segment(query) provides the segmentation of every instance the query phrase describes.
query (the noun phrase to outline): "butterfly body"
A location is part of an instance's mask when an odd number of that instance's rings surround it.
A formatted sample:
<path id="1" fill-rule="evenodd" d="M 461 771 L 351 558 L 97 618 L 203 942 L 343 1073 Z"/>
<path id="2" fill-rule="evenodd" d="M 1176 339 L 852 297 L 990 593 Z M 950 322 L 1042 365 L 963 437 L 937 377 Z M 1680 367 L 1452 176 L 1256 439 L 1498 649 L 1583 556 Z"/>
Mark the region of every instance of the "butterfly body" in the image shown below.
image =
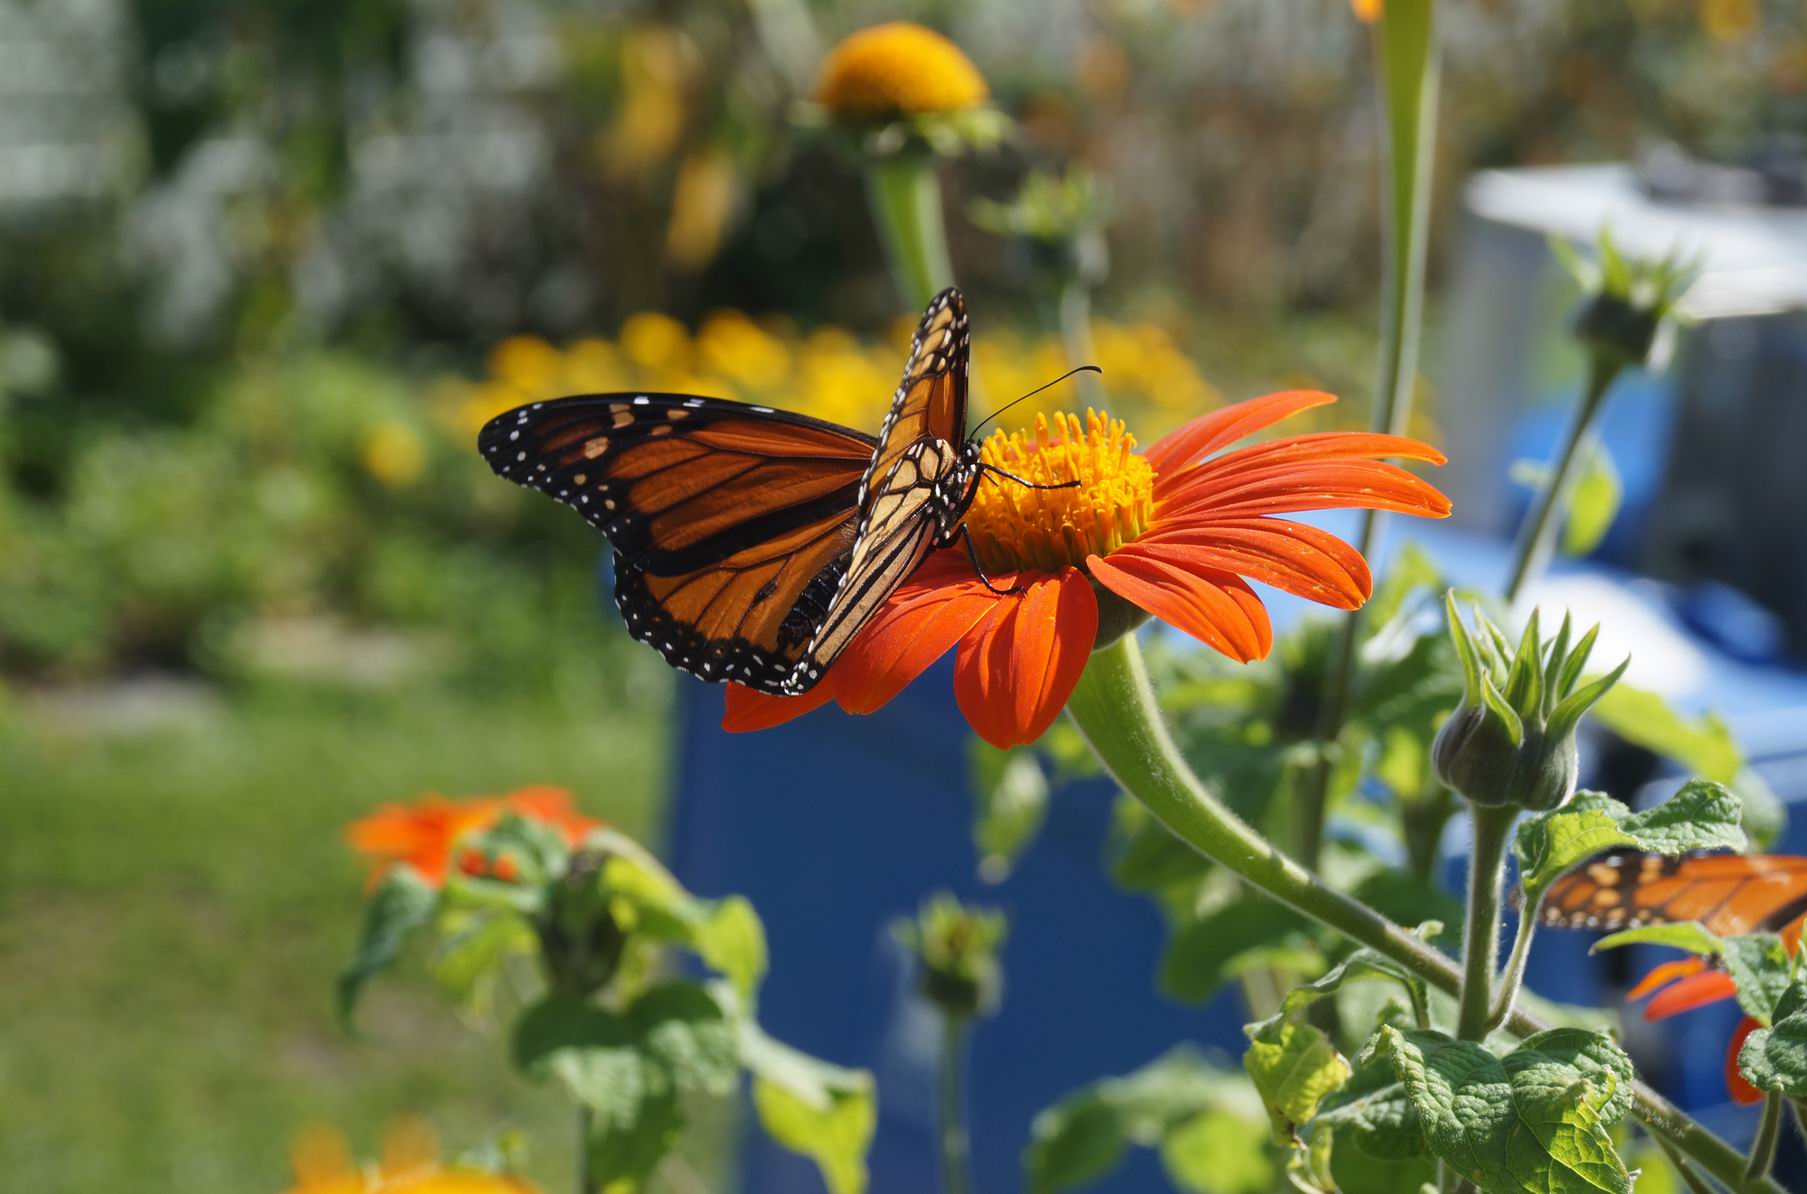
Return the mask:
<path id="1" fill-rule="evenodd" d="M 615 599 L 631 635 L 652 645 L 673 665 L 712 682 L 733 681 L 783 696 L 804 693 L 932 550 L 956 541 L 979 480 L 978 447 L 964 436 L 970 332 L 960 293 L 948 289 L 929 305 L 917 330 L 900 384 L 878 437 L 771 407 L 679 394 L 600 393 L 531 404 L 498 415 L 479 433 L 479 451 L 499 475 L 570 505 L 607 536 L 615 550 Z"/>

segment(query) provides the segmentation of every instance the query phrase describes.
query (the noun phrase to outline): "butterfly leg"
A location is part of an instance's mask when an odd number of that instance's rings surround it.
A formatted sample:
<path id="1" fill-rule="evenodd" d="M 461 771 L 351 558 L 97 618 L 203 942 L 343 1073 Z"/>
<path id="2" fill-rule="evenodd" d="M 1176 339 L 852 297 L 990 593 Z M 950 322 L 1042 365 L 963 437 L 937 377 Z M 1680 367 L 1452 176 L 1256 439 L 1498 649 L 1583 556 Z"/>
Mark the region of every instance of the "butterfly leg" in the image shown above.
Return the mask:
<path id="1" fill-rule="evenodd" d="M 977 556 L 976 549 L 968 527 L 963 523 L 960 528 L 959 537 L 963 544 L 976 574 L 988 590 L 997 595 L 1017 595 L 1027 592 L 1026 588 L 1019 584 L 1007 589 L 996 587 L 987 575 Z"/>
<path id="2" fill-rule="evenodd" d="M 1036 484 L 991 464 L 981 463 L 979 467 L 983 473 L 992 474 L 1006 478 L 1026 488 L 1034 490 L 1054 490 L 1078 487 L 1083 483 L 1077 479 L 1052 485 Z"/>

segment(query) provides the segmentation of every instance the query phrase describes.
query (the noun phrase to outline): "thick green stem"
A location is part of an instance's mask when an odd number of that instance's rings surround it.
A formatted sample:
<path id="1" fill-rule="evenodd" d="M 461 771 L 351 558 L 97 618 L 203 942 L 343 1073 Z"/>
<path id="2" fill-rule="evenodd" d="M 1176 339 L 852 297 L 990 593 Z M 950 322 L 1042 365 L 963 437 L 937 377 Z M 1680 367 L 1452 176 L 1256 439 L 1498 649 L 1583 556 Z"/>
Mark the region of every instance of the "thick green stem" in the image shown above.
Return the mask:
<path id="1" fill-rule="evenodd" d="M 1746 1179 L 1759 1178 L 1768 1175 L 1773 1166 L 1779 1141 L 1784 1097 L 1772 1092 L 1765 1098 L 1762 1115 L 1745 1170 Z"/>
<path id="2" fill-rule="evenodd" d="M 946 241 L 941 192 L 935 171 L 935 158 L 926 154 L 909 152 L 871 161 L 866 174 L 871 207 L 900 295 L 907 307 L 920 310 L 940 290 L 953 284 L 954 276 Z"/>
<path id="3" fill-rule="evenodd" d="M 1434 152 L 1439 69 L 1434 23 L 1434 0 L 1396 0 L 1386 6 L 1376 41 L 1387 137 L 1383 225 L 1385 240 L 1380 359 L 1370 423 L 1376 431 L 1403 435 L 1410 421 L 1422 317 L 1430 190 Z M 1335 743 L 1345 723 L 1355 674 L 1360 624 L 1359 611 L 1346 619 L 1339 634 L 1319 726 L 1319 741 Z M 1326 755 L 1305 787 L 1299 820 L 1299 857 L 1315 869 L 1321 856 L 1332 766 Z M 1377 539 L 1381 513 L 1366 509 L 1361 515 L 1355 546 L 1365 558 L 1371 555 Z"/>
<path id="4" fill-rule="evenodd" d="M 1530 511 L 1520 528 L 1504 596 L 1508 605 L 1514 603 L 1528 583 L 1544 570 L 1551 556 L 1556 533 L 1576 478 L 1578 467 L 1593 439 L 1593 427 L 1609 389 L 1621 369 L 1617 361 L 1591 354 L 1586 386 L 1559 453 L 1555 467 L 1543 481 Z"/>
<path id="5" fill-rule="evenodd" d="M 1133 635 L 1126 635 L 1095 653 L 1069 701 L 1068 713 L 1111 776 L 1181 840 L 1273 898 L 1387 956 L 1447 993 L 1458 993 L 1462 976 L 1452 959 L 1368 907 L 1328 887 L 1228 810 L 1190 771 L 1167 731 Z M 1633 1088 L 1633 1113 L 1653 1132 L 1664 1137 L 1702 1169 L 1734 1189 L 1785 1194 L 1772 1179 L 1744 1180 L 1745 1156 L 1677 1109 L 1640 1081 Z M 1524 1037 L 1551 1027 L 1520 1009 L 1509 1015 L 1505 1026 Z"/>
<path id="6" fill-rule="evenodd" d="M 964 1062 L 967 1019 L 962 1016 L 944 1014 L 938 1077 L 938 1137 L 942 1180 L 942 1194 L 971 1194 L 970 1143 L 963 1112 Z"/>
<path id="7" fill-rule="evenodd" d="M 1528 901 L 1521 911 L 1513 946 L 1507 965 L 1499 980 L 1494 1005 L 1486 1026 L 1489 1033 L 1507 1021 L 1522 986 L 1531 942 L 1535 934 L 1541 907 L 1541 895 L 1534 901 Z"/>
<path id="8" fill-rule="evenodd" d="M 596 1177 L 593 1173 L 589 1144 L 592 1122 L 592 1111 L 586 1106 L 580 1106 L 578 1110 L 577 1127 L 577 1148 L 576 1167 L 578 1194 L 598 1194 L 600 1187 Z"/>
<path id="9" fill-rule="evenodd" d="M 1494 978 L 1499 946 L 1505 853 L 1515 812 L 1511 806 L 1493 807 L 1475 806 L 1472 810 L 1473 838 L 1469 863 L 1468 894 L 1464 940 L 1464 971 L 1459 1000 L 1457 1035 L 1462 1040 L 1480 1041 L 1486 1036 L 1493 1007 Z"/>

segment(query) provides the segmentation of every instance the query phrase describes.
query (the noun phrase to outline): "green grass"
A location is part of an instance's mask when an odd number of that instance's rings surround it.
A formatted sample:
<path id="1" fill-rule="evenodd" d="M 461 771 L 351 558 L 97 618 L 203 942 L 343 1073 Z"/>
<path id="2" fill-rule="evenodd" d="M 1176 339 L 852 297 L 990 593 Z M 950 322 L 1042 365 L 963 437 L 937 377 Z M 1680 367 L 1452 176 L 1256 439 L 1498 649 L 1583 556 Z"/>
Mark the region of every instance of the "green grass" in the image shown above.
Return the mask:
<path id="1" fill-rule="evenodd" d="M 6 1188 L 49 1194 L 225 1191 L 247 1194 L 286 1188 L 288 1145 L 298 1127 L 315 1122 L 343 1127 L 362 1156 L 375 1153 L 385 1123 L 404 1112 L 428 1114 L 452 1153 L 508 1128 L 525 1130 L 533 1145 L 531 1171 L 551 1190 L 569 1189 L 570 1119 L 556 1096 L 511 1074 L 495 1027 L 465 1025 L 416 973 L 378 981 L 362 1009 L 359 1040 L 341 1034 L 332 1017 L 332 982 L 358 932 L 364 870 L 341 843 L 341 826 L 380 803 L 434 790 L 460 795 L 544 782 L 571 786 L 582 808 L 644 838 L 659 808 L 665 747 L 660 711 L 563 707 L 549 700 L 494 704 L 388 695 L 252 697 L 179 727 L 130 734 L 85 728 L 28 711 L 0 711 L 0 1171 Z"/>

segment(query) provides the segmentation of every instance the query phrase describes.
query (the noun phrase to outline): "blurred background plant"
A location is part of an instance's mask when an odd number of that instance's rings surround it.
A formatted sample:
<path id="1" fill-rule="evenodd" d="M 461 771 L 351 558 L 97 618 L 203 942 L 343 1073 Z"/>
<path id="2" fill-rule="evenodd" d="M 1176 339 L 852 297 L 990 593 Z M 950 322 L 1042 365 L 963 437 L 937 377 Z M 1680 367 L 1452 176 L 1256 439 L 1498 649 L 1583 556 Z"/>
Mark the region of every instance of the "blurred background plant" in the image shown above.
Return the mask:
<path id="1" fill-rule="evenodd" d="M 9 824 L 0 838 L 0 965 L 33 981 L 0 985 L 0 1058 L 0 1155 L 12 1180 L 37 1191 L 278 1188 L 282 1143 L 298 1121 L 379 1124 L 399 1106 L 430 1106 L 455 1139 L 477 1139 L 503 1119 L 559 1139 L 557 1101 L 521 1092 L 409 982 L 371 1001 L 392 1046 L 381 1058 L 321 1026 L 356 887 L 332 830 L 400 790 L 615 781 L 595 811 L 630 834 L 652 834 L 662 798 L 671 678 L 596 613 L 594 535 L 557 509 L 496 483 L 469 448 L 475 425 L 508 405 L 576 390 L 655 386 L 746 398 L 868 428 L 883 414 L 906 334 L 858 177 L 793 118 L 815 89 L 823 48 L 850 30 L 900 16 L 935 24 L 979 64 L 1012 136 L 942 167 L 949 239 L 979 320 L 974 372 L 992 404 L 1051 380 L 1080 356 L 1105 368 L 1086 395 L 1156 433 L 1220 400 L 1293 384 L 1366 394 L 1373 371 L 1379 143 L 1366 31 L 1331 0 L 1081 4 L 588 3 L 374 0 L 255 6 L 5 0 L 0 25 L 9 113 L 0 140 L 0 766 Z M 1445 4 L 1445 81 L 1434 174 L 1441 206 L 1475 167 L 1634 157 L 1654 142 L 1725 157 L 1801 120 L 1807 100 L 1807 35 L 1791 5 L 1742 1 L 1516 4 Z M 1227 676 L 1199 659 L 1167 659 L 1192 752 L 1226 781 L 1242 765 L 1289 769 L 1248 788 L 1268 798 L 1318 760 L 1309 732 L 1330 642 L 1304 635 L 1264 669 Z M 1350 725 L 1414 741 L 1446 669 L 1407 657 L 1354 697 Z M 1385 754 L 1379 776 L 1420 818 L 1413 872 L 1428 877 L 1448 801 L 1399 751 Z M 1183 930 L 1231 895 L 1203 869 L 1174 871 L 1139 878 Z M 1225 687 L 1298 736 L 1276 753 L 1221 716 Z M 1438 261 L 1456 221 L 1433 224 L 1431 334 L 1437 331 Z M 1223 1116 L 1127 1133 L 1140 1141 L 1174 1129 L 1234 1134 Z M 1674 744 L 1741 760 L 1710 725 Z M 1622 688 L 1610 699 L 1628 733 L 1651 723 Z M 1343 786 L 1333 806 L 1358 820 L 1374 797 Z M 565 1160 L 541 1152 L 532 1174 L 552 1187 Z M 1345 844 L 1327 865 L 1364 865 Z"/>

